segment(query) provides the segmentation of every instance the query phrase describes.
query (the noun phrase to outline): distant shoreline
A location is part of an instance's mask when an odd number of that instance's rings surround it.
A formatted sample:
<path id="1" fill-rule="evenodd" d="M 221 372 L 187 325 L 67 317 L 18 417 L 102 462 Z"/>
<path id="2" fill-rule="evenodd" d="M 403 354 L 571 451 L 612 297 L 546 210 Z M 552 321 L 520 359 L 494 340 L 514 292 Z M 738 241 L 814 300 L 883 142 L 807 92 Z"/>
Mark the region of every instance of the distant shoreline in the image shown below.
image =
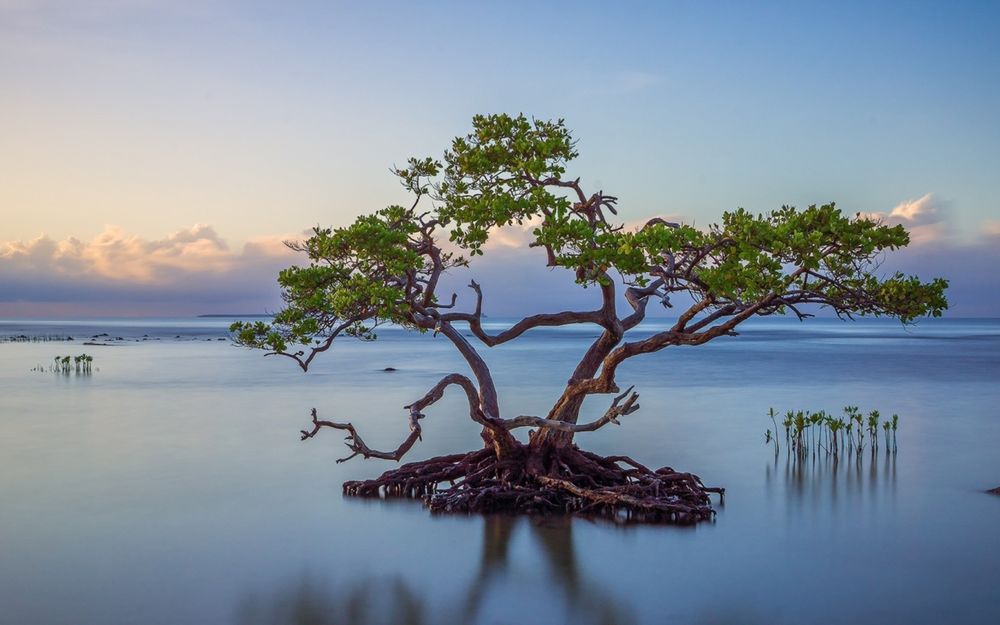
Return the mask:
<path id="1" fill-rule="evenodd" d="M 197 318 L 272 318 L 274 314 L 202 314 L 197 316 Z"/>

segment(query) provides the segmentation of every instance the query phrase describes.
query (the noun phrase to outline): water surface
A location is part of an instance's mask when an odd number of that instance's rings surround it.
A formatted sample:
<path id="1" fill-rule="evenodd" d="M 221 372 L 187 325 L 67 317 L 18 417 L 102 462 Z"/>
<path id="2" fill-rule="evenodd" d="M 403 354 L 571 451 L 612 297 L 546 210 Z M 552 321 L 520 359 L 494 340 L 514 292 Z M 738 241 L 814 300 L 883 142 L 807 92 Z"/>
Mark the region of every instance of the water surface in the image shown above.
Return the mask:
<path id="1" fill-rule="evenodd" d="M 431 516 L 416 503 L 344 500 L 340 482 L 374 476 L 392 464 L 372 460 L 334 464 L 346 452 L 336 431 L 302 443 L 297 437 L 314 405 L 323 416 L 356 422 L 370 445 L 391 448 L 407 435 L 405 405 L 421 395 L 443 374 L 465 370 L 444 339 L 385 330 L 376 343 L 341 342 L 304 375 L 290 360 L 242 350 L 225 342 L 226 319 L 0 321 L 0 335 L 73 336 L 74 341 L 0 343 L 0 622 L 13 624 L 194 623 L 884 623 L 1000 623 L 1000 499 L 981 492 L 1000 483 L 1000 321 L 939 319 L 906 331 L 896 323 L 765 320 L 701 348 L 673 348 L 623 365 L 618 379 L 640 391 L 642 409 L 614 427 L 577 437 L 581 445 L 601 453 L 626 453 L 647 464 L 689 470 L 728 492 L 715 522 L 694 527 L 615 527 L 583 520 Z M 796 465 L 762 445 L 768 407 L 836 410 L 848 403 L 902 415 L 898 454 L 860 463 L 820 458 Z M 532 331 L 524 340 L 488 351 L 506 414 L 544 414 L 595 329 Z M 457 392 L 427 410 L 423 439 L 410 454 L 417 459 L 474 448 L 480 441 Z M 67 376 L 29 371 L 55 357 L 84 351 L 95 356 L 93 376 Z M 588 416 L 603 413 L 607 398 L 596 398 L 587 405 Z M 105 332 L 109 346 L 80 346 Z"/>

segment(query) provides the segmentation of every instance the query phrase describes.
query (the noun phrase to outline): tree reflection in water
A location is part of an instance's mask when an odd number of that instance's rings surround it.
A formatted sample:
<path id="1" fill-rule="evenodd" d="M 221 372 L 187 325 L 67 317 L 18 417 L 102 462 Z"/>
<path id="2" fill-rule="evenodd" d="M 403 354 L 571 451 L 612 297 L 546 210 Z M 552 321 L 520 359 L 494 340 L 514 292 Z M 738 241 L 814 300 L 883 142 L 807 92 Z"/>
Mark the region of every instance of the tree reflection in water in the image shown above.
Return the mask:
<path id="1" fill-rule="evenodd" d="M 543 591 L 544 600 L 548 605 L 537 611 L 524 602 L 519 622 L 529 622 L 560 604 L 562 617 L 558 622 L 570 622 L 581 625 L 616 625 L 636 622 L 636 617 L 620 597 L 613 596 L 603 584 L 583 578 L 578 567 L 573 542 L 572 519 L 565 517 L 530 518 L 505 516 L 490 516 L 482 519 L 483 527 L 482 551 L 477 571 L 460 592 L 458 598 L 437 613 L 433 613 L 420 584 L 400 577 L 389 578 L 369 576 L 342 584 L 323 584 L 306 575 L 284 588 L 272 593 L 248 593 L 237 606 L 234 622 L 244 625 L 373 625 L 377 624 L 426 625 L 516 622 L 517 613 L 504 615 L 505 619 L 490 613 L 491 594 L 498 591 L 510 581 L 510 545 L 517 526 L 526 526 L 548 569 L 547 583 Z M 512 596 L 504 600 L 516 599 L 520 603 L 524 598 Z"/>

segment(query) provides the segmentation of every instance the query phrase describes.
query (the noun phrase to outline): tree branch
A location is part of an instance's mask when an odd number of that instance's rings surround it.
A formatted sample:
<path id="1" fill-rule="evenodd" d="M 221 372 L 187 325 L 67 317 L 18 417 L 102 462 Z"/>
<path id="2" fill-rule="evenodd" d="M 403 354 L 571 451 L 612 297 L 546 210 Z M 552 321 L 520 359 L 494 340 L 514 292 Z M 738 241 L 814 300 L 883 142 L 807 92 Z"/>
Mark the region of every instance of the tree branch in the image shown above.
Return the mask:
<path id="1" fill-rule="evenodd" d="M 348 456 L 338 459 L 336 463 L 341 463 L 360 455 L 366 458 L 377 458 L 399 461 L 421 436 L 421 429 L 417 419 L 424 417 L 418 413 L 411 412 L 410 419 L 410 434 L 394 451 L 388 452 L 375 450 L 368 447 L 350 422 L 342 423 L 318 419 L 317 412 L 314 407 L 311 412 L 313 427 L 311 431 L 301 430 L 301 441 L 313 437 L 324 427 L 345 430 L 349 433 L 345 438 L 345 445 L 353 452 Z"/>
<path id="2" fill-rule="evenodd" d="M 639 394 L 632 392 L 634 387 L 629 387 L 626 391 L 615 397 L 611 405 L 603 416 L 591 422 L 580 424 L 572 424 L 565 421 L 534 416 L 520 416 L 502 421 L 504 426 L 508 430 L 523 427 L 536 427 L 574 433 L 581 432 L 594 431 L 609 423 L 620 425 L 618 418 L 632 413 L 638 410 L 640 406 L 635 403 Z"/>
<path id="3" fill-rule="evenodd" d="M 530 329 L 538 327 L 549 327 L 583 323 L 592 323 L 603 326 L 604 313 L 603 309 L 592 311 L 564 311 L 556 313 L 550 313 L 538 314 L 523 318 L 507 329 L 495 335 L 488 334 L 482 327 L 482 290 L 480 285 L 473 280 L 468 287 L 476 292 L 476 307 L 474 313 L 447 313 L 440 315 L 440 321 L 445 322 L 453 322 L 458 321 L 467 323 L 473 335 L 486 345 L 492 347 L 514 339 Z"/>
<path id="4" fill-rule="evenodd" d="M 342 323 L 334 328 L 322 341 L 319 346 L 311 348 L 309 354 L 306 358 L 302 358 L 306 353 L 302 350 L 293 353 L 282 351 L 275 351 L 267 352 L 264 356 L 275 355 L 284 356 L 295 360 L 303 371 L 307 372 L 309 366 L 316 355 L 329 349 L 332 345 L 335 339 L 346 329 L 361 319 L 354 317 Z"/>
<path id="5" fill-rule="evenodd" d="M 311 411 L 313 429 L 301 431 L 301 440 L 312 438 L 324 427 L 348 431 L 344 444 L 353 452 L 348 456 L 337 460 L 338 464 L 360 455 L 365 458 L 375 458 L 399 461 L 421 437 L 422 430 L 419 421 L 426 416 L 419 411 L 441 399 L 446 388 L 454 384 L 462 387 L 466 394 L 469 404 L 471 419 L 489 428 L 499 428 L 499 424 L 485 416 L 479 405 L 479 394 L 473 382 L 467 377 L 456 372 L 444 377 L 421 398 L 404 407 L 409 411 L 409 422 L 410 434 L 394 451 L 381 451 L 370 448 L 363 440 L 351 422 L 343 423 L 319 419 L 315 407 Z"/>

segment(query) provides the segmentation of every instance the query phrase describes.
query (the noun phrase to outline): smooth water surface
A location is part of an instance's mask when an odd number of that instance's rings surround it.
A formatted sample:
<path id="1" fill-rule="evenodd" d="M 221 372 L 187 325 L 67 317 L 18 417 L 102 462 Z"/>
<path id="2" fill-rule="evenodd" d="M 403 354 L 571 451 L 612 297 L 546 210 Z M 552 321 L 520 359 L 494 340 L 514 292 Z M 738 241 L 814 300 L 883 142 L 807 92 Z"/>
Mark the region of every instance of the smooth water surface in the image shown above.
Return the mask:
<path id="1" fill-rule="evenodd" d="M 707 483 L 728 488 L 716 521 L 693 527 L 615 527 L 583 520 L 430 516 L 418 503 L 346 500 L 340 494 L 341 481 L 375 476 L 391 464 L 373 460 L 334 464 L 346 452 L 337 431 L 299 442 L 313 405 L 325 417 L 354 421 L 370 445 L 391 448 L 407 435 L 405 405 L 423 394 L 442 374 L 465 370 L 445 339 L 385 330 L 376 343 L 340 342 L 304 375 L 290 360 L 235 348 L 224 339 L 226 320 L 0 321 L 0 335 L 73 336 L 73 341 L 0 343 L 0 624 L 423 623 L 1000 623 L 1000 498 L 982 492 L 1000 483 L 1000 320 L 935 320 L 906 331 L 896 323 L 766 320 L 703 348 L 669 348 L 621 367 L 619 381 L 640 391 L 642 409 L 616 426 L 577 436 L 579 445 L 601 453 L 626 453 L 647 464 L 694 471 Z M 762 443 L 768 407 L 839 410 L 845 403 L 901 415 L 898 454 L 834 463 L 824 457 L 794 464 Z M 522 340 L 486 352 L 496 372 L 504 414 L 545 414 L 595 329 L 533 331 Z M 455 390 L 427 411 L 423 438 L 408 460 L 472 449 L 481 442 Z M 61 355 L 85 352 L 96 357 L 90 377 L 30 371 Z M 590 415 L 603 413 L 608 398 L 595 398 L 586 406 Z M 106 332 L 107 346 L 81 346 Z"/>

